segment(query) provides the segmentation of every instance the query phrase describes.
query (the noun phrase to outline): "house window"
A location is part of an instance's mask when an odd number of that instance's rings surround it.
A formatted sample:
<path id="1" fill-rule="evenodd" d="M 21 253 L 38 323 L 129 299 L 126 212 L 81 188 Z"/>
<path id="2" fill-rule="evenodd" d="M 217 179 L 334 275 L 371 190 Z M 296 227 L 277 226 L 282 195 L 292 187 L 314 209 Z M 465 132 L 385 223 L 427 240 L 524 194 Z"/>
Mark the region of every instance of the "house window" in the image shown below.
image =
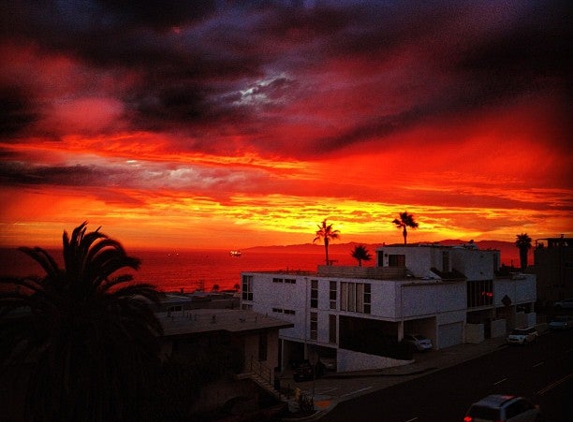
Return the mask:
<path id="1" fill-rule="evenodd" d="M 314 312 L 310 312 L 310 339 L 313 340 L 317 340 L 318 326 L 318 313 Z"/>
<path id="2" fill-rule="evenodd" d="M 364 302 L 362 312 L 366 314 L 370 314 L 371 312 L 371 285 L 369 284 L 364 284 Z"/>
<path id="3" fill-rule="evenodd" d="M 318 280 L 311 280 L 311 290 L 310 307 L 313 308 L 318 308 Z"/>
<path id="4" fill-rule="evenodd" d="M 405 255 L 389 255 L 389 266 L 392 267 L 402 267 L 406 265 L 405 262 Z"/>
<path id="5" fill-rule="evenodd" d="M 446 273 L 449 272 L 450 272 L 450 259 L 449 252 L 445 251 L 443 251 L 442 254 L 442 271 Z"/>
<path id="6" fill-rule="evenodd" d="M 296 284 L 296 279 L 284 279 L 284 283 L 289 284 Z"/>
<path id="7" fill-rule="evenodd" d="M 330 281 L 330 290 L 329 294 L 330 308 L 332 310 L 336 310 L 337 298 L 337 283 L 334 281 Z"/>
<path id="8" fill-rule="evenodd" d="M 477 281 L 467 281 L 467 304 L 468 308 L 473 308 L 483 306 L 489 306 L 493 304 L 493 280 L 479 280 Z"/>
<path id="9" fill-rule="evenodd" d="M 337 322 L 336 315 L 329 315 L 329 342 L 335 344 L 336 344 L 337 340 Z"/>
<path id="10" fill-rule="evenodd" d="M 275 313 L 283 313 L 283 309 L 279 308 L 272 308 L 272 312 Z"/>
<path id="11" fill-rule="evenodd" d="M 351 283 L 341 282 L 340 310 L 345 311 L 371 314 L 371 285 L 364 283 Z"/>
<path id="12" fill-rule="evenodd" d="M 384 261 L 383 259 L 384 255 L 383 250 L 379 250 L 378 252 L 377 250 L 377 266 L 380 267 L 384 266 Z"/>
<path id="13" fill-rule="evenodd" d="M 283 279 L 281 278 L 273 278 L 272 281 L 274 283 L 283 283 Z"/>
<path id="14" fill-rule="evenodd" d="M 288 309 L 284 309 L 284 314 L 287 315 L 295 315 L 295 310 Z"/>
<path id="15" fill-rule="evenodd" d="M 244 275 L 242 279 L 242 300 L 246 300 L 251 301 L 253 300 L 253 295 L 252 288 L 253 276 L 248 276 Z"/>
<path id="16" fill-rule="evenodd" d="M 267 334 L 265 333 L 260 333 L 259 336 L 259 344 L 258 357 L 259 361 L 265 361 L 267 360 L 268 350 L 268 341 Z"/>

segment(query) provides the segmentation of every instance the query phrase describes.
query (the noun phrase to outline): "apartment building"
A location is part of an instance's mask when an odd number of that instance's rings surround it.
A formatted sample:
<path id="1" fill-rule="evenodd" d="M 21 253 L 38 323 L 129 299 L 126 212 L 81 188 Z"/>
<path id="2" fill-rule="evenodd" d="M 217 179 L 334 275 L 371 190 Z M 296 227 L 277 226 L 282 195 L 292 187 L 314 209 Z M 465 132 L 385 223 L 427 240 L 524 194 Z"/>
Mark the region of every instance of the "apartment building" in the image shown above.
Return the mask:
<path id="1" fill-rule="evenodd" d="M 377 353 L 379 346 L 400 342 L 405 333 L 420 333 L 431 339 L 435 348 L 439 349 L 463 343 L 477 343 L 487 338 L 505 335 L 508 329 L 535 324 L 536 283 L 534 274 L 503 274 L 500 270 L 500 252 L 496 250 L 479 250 L 472 242 L 462 246 L 420 245 L 386 246 L 376 250 L 376 267 L 342 266 L 319 266 L 316 272 L 242 272 L 241 308 L 289 321 L 294 326 L 279 330 L 279 359 L 283 367 L 291 360 L 324 356 L 336 359 L 338 371 L 380 368 L 409 363 Z"/>
<path id="2" fill-rule="evenodd" d="M 573 238 L 567 238 L 563 236 L 554 238 L 537 239 L 534 251 L 534 266 L 529 270 L 537 275 L 538 294 L 538 298 L 541 303 L 550 303 L 567 298 L 573 297 Z"/>

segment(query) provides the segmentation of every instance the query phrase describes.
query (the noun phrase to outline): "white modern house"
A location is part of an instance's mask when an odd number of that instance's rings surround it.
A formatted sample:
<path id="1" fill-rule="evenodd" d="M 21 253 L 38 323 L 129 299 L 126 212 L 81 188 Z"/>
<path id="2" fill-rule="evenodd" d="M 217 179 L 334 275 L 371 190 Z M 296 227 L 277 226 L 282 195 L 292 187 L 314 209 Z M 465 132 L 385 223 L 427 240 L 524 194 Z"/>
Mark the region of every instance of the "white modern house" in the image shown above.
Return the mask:
<path id="1" fill-rule="evenodd" d="M 480 250 L 471 242 L 462 246 L 442 246 L 438 244 L 393 246 L 386 246 L 376 249 L 376 267 L 342 266 L 319 266 L 317 272 L 242 272 L 241 308 L 289 321 L 294 326 L 279 330 L 279 360 L 283 368 L 290 360 L 305 358 L 314 359 L 318 356 L 336 358 L 338 372 L 402 365 L 409 362 L 384 356 L 377 350 L 401 341 L 405 333 L 419 333 L 431 339 L 434 347 L 438 349 L 463 343 L 479 343 L 486 338 L 504 336 L 508 330 L 517 326 L 535 325 L 536 280 L 533 274 L 503 274 L 499 250 Z"/>

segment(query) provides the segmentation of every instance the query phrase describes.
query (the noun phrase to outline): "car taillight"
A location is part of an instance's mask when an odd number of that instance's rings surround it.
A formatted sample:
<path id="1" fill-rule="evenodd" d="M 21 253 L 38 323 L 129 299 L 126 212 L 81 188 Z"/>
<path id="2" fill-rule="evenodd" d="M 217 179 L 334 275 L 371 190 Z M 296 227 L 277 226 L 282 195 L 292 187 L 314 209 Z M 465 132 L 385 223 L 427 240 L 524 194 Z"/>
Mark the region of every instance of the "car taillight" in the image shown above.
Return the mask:
<path id="1" fill-rule="evenodd" d="M 470 416 L 465 416 L 463 420 L 463 422 L 472 422 L 473 420 L 474 419 Z"/>

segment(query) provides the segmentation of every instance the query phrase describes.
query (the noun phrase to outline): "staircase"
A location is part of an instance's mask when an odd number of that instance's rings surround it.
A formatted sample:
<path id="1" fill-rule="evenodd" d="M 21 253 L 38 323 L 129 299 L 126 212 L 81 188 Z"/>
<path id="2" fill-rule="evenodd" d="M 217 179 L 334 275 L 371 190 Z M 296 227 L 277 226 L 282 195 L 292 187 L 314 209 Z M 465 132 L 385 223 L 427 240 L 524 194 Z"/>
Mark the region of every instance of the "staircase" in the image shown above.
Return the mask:
<path id="1" fill-rule="evenodd" d="M 268 366 L 263 363 L 256 360 L 251 356 L 250 363 L 246 365 L 246 370 L 248 371 L 245 375 L 256 383 L 266 391 L 274 397 L 281 401 L 286 402 L 288 397 L 279 391 L 274 388 L 273 381 L 273 376 L 272 370 Z"/>

